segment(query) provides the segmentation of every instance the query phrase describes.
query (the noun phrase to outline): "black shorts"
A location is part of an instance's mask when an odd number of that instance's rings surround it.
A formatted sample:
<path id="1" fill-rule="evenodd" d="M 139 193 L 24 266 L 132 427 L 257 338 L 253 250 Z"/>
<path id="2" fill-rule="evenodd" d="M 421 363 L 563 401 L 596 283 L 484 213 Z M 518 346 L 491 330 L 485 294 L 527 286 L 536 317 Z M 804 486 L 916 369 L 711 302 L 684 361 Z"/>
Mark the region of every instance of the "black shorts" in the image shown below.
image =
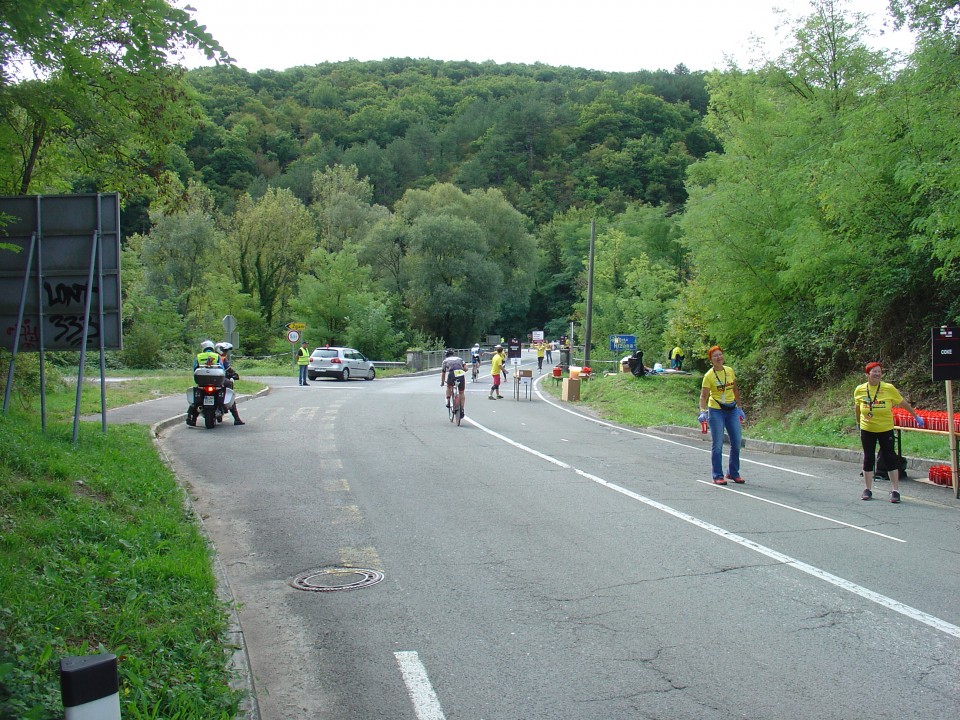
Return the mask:
<path id="1" fill-rule="evenodd" d="M 450 370 L 447 375 L 446 382 L 447 385 L 452 387 L 455 382 L 458 382 L 460 391 L 465 389 L 465 375 L 461 375 L 458 379 L 455 374 L 455 370 Z"/>

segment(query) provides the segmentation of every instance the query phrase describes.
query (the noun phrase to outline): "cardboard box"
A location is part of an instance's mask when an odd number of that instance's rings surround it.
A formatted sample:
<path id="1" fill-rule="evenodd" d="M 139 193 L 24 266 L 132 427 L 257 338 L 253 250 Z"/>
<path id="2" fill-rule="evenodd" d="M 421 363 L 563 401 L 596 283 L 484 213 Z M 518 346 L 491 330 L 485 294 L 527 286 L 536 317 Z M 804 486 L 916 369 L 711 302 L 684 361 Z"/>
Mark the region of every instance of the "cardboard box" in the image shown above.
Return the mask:
<path id="1" fill-rule="evenodd" d="M 578 378 L 568 378 L 563 379 L 561 400 L 569 402 L 578 402 L 580 399 L 580 384 L 581 380 Z"/>

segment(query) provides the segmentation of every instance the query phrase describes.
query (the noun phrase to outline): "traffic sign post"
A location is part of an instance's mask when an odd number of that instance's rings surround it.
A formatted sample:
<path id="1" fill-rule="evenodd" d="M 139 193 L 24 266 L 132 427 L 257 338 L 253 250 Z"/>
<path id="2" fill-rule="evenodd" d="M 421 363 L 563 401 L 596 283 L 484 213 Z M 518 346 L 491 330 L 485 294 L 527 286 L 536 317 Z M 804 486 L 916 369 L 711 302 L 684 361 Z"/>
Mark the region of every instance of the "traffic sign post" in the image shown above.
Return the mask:
<path id="1" fill-rule="evenodd" d="M 960 497 L 960 484 L 958 476 L 958 458 L 954 415 L 952 381 L 960 378 L 960 329 L 943 326 L 931 329 L 931 374 L 934 381 L 945 380 L 947 404 L 947 418 L 951 457 L 951 479 L 956 499 Z"/>

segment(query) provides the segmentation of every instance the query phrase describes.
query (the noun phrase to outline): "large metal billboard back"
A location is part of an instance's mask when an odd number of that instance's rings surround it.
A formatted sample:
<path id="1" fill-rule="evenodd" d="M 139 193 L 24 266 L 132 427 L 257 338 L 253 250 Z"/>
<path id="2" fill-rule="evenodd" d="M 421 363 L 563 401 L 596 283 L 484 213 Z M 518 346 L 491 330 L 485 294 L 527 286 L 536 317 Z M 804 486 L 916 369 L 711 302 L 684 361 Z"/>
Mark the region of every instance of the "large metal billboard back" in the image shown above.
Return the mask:
<path id="1" fill-rule="evenodd" d="M 13 350 L 21 297 L 25 299 L 18 351 L 39 351 L 41 321 L 43 325 L 43 350 L 80 350 L 83 338 L 83 324 L 88 292 L 92 292 L 87 348 L 99 348 L 101 331 L 106 349 L 121 348 L 120 240 L 119 195 L 114 193 L 60 196 L 34 196 L 0 197 L 0 211 L 10 220 L 0 231 L 0 241 L 18 246 L 21 252 L 0 251 L 0 346 Z M 99 238 L 101 261 L 94 265 L 93 283 L 88 288 L 95 236 Z M 22 292 L 28 264 L 30 268 L 25 297 Z M 32 259 L 30 255 L 31 238 L 36 238 Z M 103 310 L 102 321 L 99 315 L 101 299 Z"/>

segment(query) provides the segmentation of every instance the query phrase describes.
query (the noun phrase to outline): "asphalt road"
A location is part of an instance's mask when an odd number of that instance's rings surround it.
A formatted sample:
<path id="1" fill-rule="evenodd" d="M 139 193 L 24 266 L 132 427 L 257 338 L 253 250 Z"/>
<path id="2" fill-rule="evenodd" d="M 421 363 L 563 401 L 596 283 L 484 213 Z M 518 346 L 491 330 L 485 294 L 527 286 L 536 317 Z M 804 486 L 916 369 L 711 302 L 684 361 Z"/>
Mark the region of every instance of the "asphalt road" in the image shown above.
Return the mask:
<path id="1" fill-rule="evenodd" d="M 560 719 L 897 718 L 956 718 L 960 707 L 960 565 L 957 552 L 960 506 L 944 489 L 905 482 L 903 503 L 863 502 L 856 464 L 745 451 L 742 487 L 710 485 L 708 446 L 703 442 L 604 424 L 534 393 L 531 399 L 489 401 L 486 384 L 468 384 L 466 421 L 459 429 L 448 423 L 437 375 L 342 383 L 324 379 L 301 389 L 292 378 L 276 381 L 269 394 L 242 403 L 243 427 L 189 428 L 180 422 L 163 431 L 159 442 L 205 522 L 238 604 L 261 716 L 266 720 L 294 718 L 466 720 Z"/>

